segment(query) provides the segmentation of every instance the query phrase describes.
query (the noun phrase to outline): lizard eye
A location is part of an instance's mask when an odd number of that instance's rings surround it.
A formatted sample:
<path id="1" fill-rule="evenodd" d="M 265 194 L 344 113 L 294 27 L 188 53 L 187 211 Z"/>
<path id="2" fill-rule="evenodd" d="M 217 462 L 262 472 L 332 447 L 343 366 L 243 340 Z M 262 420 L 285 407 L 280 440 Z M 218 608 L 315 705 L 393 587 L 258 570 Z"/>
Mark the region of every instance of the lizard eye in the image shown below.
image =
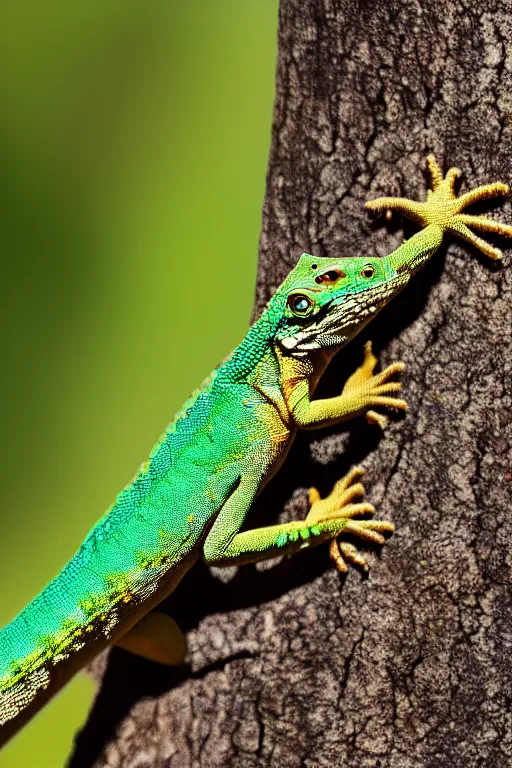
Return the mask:
<path id="1" fill-rule="evenodd" d="M 293 294 L 288 298 L 288 303 L 292 311 L 296 315 L 301 316 L 305 316 L 309 313 L 313 306 L 313 303 L 311 299 L 303 294 Z"/>
<path id="2" fill-rule="evenodd" d="M 374 276 L 375 272 L 375 268 L 371 265 L 367 265 L 361 270 L 361 275 L 366 278 L 370 278 Z"/>

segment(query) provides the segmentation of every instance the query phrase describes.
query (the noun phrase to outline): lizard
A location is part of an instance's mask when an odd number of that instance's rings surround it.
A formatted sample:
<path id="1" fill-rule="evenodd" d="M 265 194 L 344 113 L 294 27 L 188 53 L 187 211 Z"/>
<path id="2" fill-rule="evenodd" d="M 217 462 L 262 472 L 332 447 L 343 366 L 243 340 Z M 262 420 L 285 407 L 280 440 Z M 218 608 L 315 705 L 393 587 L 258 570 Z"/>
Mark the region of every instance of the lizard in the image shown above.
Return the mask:
<path id="1" fill-rule="evenodd" d="M 339 396 L 323 399 L 312 398 L 318 383 L 334 354 L 354 338 L 433 256 L 448 233 L 464 239 L 495 261 L 501 261 L 502 253 L 468 227 L 512 238 L 512 228 L 482 215 L 462 213 L 469 204 L 510 193 L 508 185 L 500 182 L 480 186 L 458 197 L 453 189 L 461 170 L 451 167 L 444 176 L 433 154 L 426 157 L 432 184 L 423 203 L 401 197 L 381 197 L 366 203 L 367 210 L 391 216 L 395 210 L 420 225 L 420 230 L 387 256 L 330 258 L 303 254 L 236 349 L 189 398 L 153 448 L 150 455 L 61 572 L 0 633 L 0 744 L 4 744 L 80 669 L 108 645 L 117 645 L 162 664 L 181 664 L 186 656 L 185 638 L 172 618 L 156 608 L 200 557 L 215 567 L 252 563 L 326 543 L 336 568 L 347 571 L 347 562 L 367 569 L 367 563 L 354 544 L 340 539 L 343 535 L 380 545 L 394 529 L 392 522 L 373 519 L 374 507 L 366 501 L 361 467 L 352 468 L 324 500 L 315 488 L 309 490 L 310 509 L 304 520 L 241 531 L 251 504 L 284 461 L 297 431 L 332 425 L 363 414 L 369 422 L 385 426 L 386 416 L 376 409 L 408 410 L 406 401 L 398 397 L 404 364 L 397 361 L 376 374 L 377 359 L 367 341 L 362 365 L 348 378 Z"/>

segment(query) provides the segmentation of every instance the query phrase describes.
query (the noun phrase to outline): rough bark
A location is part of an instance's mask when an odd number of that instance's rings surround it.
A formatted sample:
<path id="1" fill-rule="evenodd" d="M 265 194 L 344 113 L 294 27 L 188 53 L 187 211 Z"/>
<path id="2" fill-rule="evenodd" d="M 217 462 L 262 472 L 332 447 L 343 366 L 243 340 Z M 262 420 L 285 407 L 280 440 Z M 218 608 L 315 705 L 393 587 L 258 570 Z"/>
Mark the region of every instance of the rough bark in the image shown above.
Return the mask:
<path id="1" fill-rule="evenodd" d="M 188 631 L 192 669 L 180 672 L 157 669 L 118 650 L 103 660 L 104 678 L 88 722 L 78 738 L 71 766 L 233 767 L 272 766 L 278 768 L 512 766 L 511 668 L 512 614 L 510 575 L 512 438 L 511 387 L 512 350 L 510 249 L 503 270 L 493 270 L 467 246 L 452 241 L 367 330 L 385 364 L 400 358 L 408 365 L 404 381 L 410 411 L 404 420 L 395 420 L 383 435 L 360 419 L 343 429 L 300 437 L 279 477 L 272 482 L 250 516 L 255 525 L 306 514 L 305 487 L 314 483 L 324 492 L 356 461 L 367 467 L 366 485 L 379 517 L 393 519 L 398 531 L 381 552 L 370 552 L 371 576 L 366 580 L 353 570 L 345 580 L 331 568 L 325 547 L 272 565 L 211 573 L 202 565 L 194 568 L 167 606 Z M 320 255 L 385 254 L 398 245 L 403 225 L 374 226 L 364 214 L 363 200 L 382 194 L 425 195 L 424 157 L 431 150 L 446 164 L 465 169 L 464 187 L 510 177 L 512 83 L 511 2 L 413 1 L 282 0 L 274 125 L 261 242 L 257 306 L 259 310 L 303 250 Z M 335 392 L 361 356 L 363 337 L 340 354 L 328 373 L 325 391 Z M 509 204 L 498 212 L 501 220 L 510 221 Z"/>

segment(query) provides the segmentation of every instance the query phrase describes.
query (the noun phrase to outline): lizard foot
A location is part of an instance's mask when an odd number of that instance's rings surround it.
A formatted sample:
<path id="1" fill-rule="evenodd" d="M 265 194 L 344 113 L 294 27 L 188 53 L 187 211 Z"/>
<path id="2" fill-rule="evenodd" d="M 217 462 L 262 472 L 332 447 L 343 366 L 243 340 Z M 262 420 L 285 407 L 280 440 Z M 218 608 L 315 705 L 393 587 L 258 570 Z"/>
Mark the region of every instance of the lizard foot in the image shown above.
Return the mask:
<path id="1" fill-rule="evenodd" d="M 371 408 L 366 411 L 365 417 L 368 423 L 377 424 L 384 430 L 388 420 L 386 416 L 375 411 L 372 407 L 384 406 L 394 408 L 403 411 L 407 410 L 407 403 L 402 399 L 388 396 L 392 393 L 400 391 L 401 387 L 400 382 L 390 380 L 392 376 L 402 373 L 405 369 L 405 364 L 401 362 L 396 362 L 390 365 L 378 374 L 373 374 L 378 361 L 372 350 L 372 344 L 369 340 L 364 347 L 364 359 L 362 365 L 350 376 L 345 385 L 342 393 L 356 400 L 355 411 L 364 408 Z"/>
<path id="2" fill-rule="evenodd" d="M 361 520 L 353 519 L 366 514 L 374 514 L 375 510 L 372 504 L 362 501 L 364 494 L 364 488 L 360 480 L 365 471 L 360 467 L 354 467 L 348 474 L 337 482 L 328 497 L 322 500 L 317 489 L 312 487 L 309 491 L 309 501 L 312 506 L 305 521 L 313 524 L 335 518 L 346 518 L 347 522 L 343 529 L 343 533 L 348 533 L 367 541 L 382 545 L 385 541 L 383 533 L 387 532 L 391 533 L 395 530 L 393 525 L 390 521 L 370 520 Z M 329 545 L 329 553 L 337 570 L 344 573 L 348 571 L 347 561 L 367 571 L 368 566 L 364 558 L 353 544 L 332 539 Z"/>
<path id="3" fill-rule="evenodd" d="M 422 202 L 400 197 L 381 197 L 364 204 L 369 211 L 385 211 L 387 220 L 391 219 L 393 209 L 425 227 L 430 224 L 437 225 L 443 230 L 469 242 L 494 261 L 502 260 L 502 252 L 472 232 L 470 226 L 480 231 L 496 233 L 506 237 L 512 237 L 512 227 L 499 222 L 482 215 L 472 215 L 460 213 L 467 207 L 477 202 L 500 196 L 507 196 L 510 192 L 510 185 L 500 182 L 479 186 L 457 198 L 454 190 L 455 182 L 461 174 L 460 168 L 451 167 L 444 176 L 433 154 L 429 154 L 426 160 L 432 183 L 432 189 L 427 192 L 427 200 Z"/>

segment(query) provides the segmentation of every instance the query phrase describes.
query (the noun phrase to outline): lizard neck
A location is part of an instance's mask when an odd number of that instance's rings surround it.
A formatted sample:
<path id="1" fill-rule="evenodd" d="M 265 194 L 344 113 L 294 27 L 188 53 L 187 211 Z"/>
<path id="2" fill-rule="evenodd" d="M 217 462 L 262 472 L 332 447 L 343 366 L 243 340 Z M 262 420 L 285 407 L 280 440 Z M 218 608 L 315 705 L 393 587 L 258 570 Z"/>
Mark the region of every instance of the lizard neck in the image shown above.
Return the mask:
<path id="1" fill-rule="evenodd" d="M 309 381 L 309 390 L 311 396 L 314 392 L 320 379 L 337 351 L 337 348 L 320 349 L 312 351 L 304 356 L 296 357 L 284 351 L 279 344 L 274 344 L 274 354 L 279 366 L 280 387 L 288 402 L 289 395 L 301 380 L 306 379 Z"/>
<path id="2" fill-rule="evenodd" d="M 290 425 L 290 416 L 287 405 L 291 393 L 300 381 L 307 380 L 309 384 L 309 393 L 313 394 L 322 375 L 339 347 L 319 348 L 298 356 L 283 348 L 276 338 L 276 332 L 283 314 L 271 302 L 264 313 L 249 330 L 246 336 L 218 372 L 216 383 L 222 387 L 237 384 L 246 384 L 259 393 L 264 400 L 274 406 L 284 424 Z"/>

